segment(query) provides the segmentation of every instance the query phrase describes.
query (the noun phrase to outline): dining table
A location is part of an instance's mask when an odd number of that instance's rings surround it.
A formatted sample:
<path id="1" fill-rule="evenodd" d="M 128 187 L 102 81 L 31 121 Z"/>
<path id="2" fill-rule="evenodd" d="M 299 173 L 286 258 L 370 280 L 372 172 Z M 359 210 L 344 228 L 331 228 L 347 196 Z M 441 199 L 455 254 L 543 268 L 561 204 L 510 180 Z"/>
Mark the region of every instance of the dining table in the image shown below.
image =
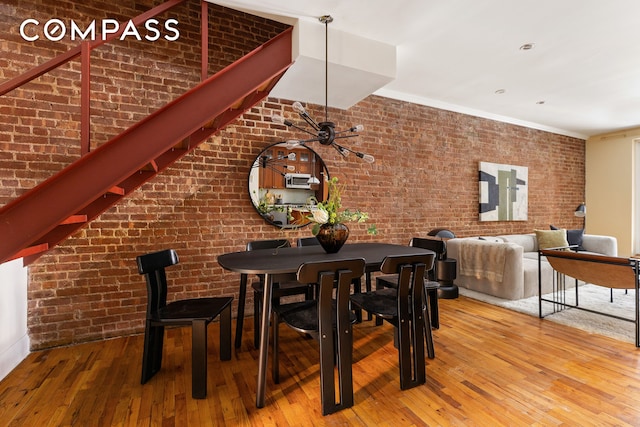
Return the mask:
<path id="1" fill-rule="evenodd" d="M 266 382 L 268 363 L 269 335 L 273 283 L 282 275 L 290 276 L 296 273 L 301 265 L 308 262 L 327 261 L 361 258 L 365 260 L 367 271 L 378 271 L 385 257 L 396 255 L 434 254 L 431 250 L 395 244 L 367 242 L 346 244 L 336 253 L 327 254 L 320 245 L 243 251 L 221 254 L 217 259 L 220 266 L 227 270 L 247 275 L 249 274 L 264 275 L 264 287 L 261 318 L 256 398 L 256 406 L 260 408 L 264 407 L 265 401 Z"/>

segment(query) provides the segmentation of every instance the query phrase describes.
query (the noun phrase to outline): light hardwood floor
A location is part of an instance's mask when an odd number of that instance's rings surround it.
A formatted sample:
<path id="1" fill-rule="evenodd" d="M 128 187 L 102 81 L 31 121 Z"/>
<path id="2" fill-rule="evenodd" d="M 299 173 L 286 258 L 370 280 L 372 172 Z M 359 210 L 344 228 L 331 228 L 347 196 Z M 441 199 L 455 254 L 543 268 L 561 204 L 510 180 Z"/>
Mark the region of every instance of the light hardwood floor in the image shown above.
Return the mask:
<path id="1" fill-rule="evenodd" d="M 190 395 L 190 333 L 188 328 L 168 330 L 163 368 L 147 385 L 139 384 L 142 336 L 135 336 L 32 353 L 25 361 L 0 383 L 0 425 L 22 426 L 159 425 L 198 426 L 268 425 L 287 426 L 311 425 L 444 426 L 599 425 L 640 426 L 640 353 L 633 345 L 589 334 L 557 324 L 461 297 L 456 300 L 441 300 L 441 328 L 435 332 L 436 360 L 427 360 L 427 384 L 400 392 L 397 369 L 397 353 L 392 344 L 392 330 L 388 325 L 377 327 L 367 321 L 354 327 L 354 381 L 355 405 L 351 408 L 325 418 L 320 414 L 318 360 L 315 341 L 303 338 L 286 327 L 282 327 L 281 383 L 277 385 L 268 379 L 266 408 L 255 408 L 256 364 L 257 352 L 252 349 L 252 319 L 248 319 L 242 347 L 228 363 L 218 361 L 218 324 L 210 325 L 208 395 L 206 400 L 193 400 Z"/>

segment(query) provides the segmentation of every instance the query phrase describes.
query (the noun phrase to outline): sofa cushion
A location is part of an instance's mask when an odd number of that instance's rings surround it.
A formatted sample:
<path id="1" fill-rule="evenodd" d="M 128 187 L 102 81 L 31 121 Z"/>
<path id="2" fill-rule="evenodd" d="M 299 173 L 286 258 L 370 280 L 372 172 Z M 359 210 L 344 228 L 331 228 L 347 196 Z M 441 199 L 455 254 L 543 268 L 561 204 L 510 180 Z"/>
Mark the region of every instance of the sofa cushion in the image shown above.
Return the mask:
<path id="1" fill-rule="evenodd" d="M 568 244 L 572 246 L 577 246 L 577 250 L 583 251 L 585 250 L 582 245 L 583 241 L 584 229 L 577 229 L 571 230 L 567 229 L 566 231 Z M 559 230 L 560 228 L 553 226 L 555 225 L 550 225 L 550 230 Z"/>
<path id="2" fill-rule="evenodd" d="M 617 239 L 612 236 L 606 236 L 585 234 L 583 237 L 583 245 L 585 250 L 591 252 L 595 252 L 600 254 L 614 257 L 618 256 L 617 249 Z"/>
<path id="3" fill-rule="evenodd" d="M 512 235 L 508 235 L 498 236 L 506 242 L 513 243 L 523 247 L 523 252 L 538 252 L 538 247 L 536 237 L 534 234 L 516 234 Z"/>
<path id="4" fill-rule="evenodd" d="M 537 238 L 538 244 L 539 249 L 545 249 L 565 247 L 569 246 L 567 239 L 567 235 L 566 230 L 562 229 L 556 230 L 534 230 Z"/>
<path id="5" fill-rule="evenodd" d="M 497 243 L 503 243 L 506 241 L 505 240 L 499 237 L 495 236 L 482 236 L 478 237 L 478 241 L 479 240 Z"/>

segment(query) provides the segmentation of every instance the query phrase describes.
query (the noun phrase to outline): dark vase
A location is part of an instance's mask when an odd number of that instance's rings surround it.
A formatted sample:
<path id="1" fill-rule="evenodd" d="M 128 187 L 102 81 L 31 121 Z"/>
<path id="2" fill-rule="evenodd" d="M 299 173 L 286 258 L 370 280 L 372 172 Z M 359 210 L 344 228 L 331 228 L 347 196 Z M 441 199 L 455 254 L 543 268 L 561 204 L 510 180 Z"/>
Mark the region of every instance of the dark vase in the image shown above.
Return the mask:
<path id="1" fill-rule="evenodd" d="M 320 244 L 327 253 L 337 253 L 348 239 L 349 233 L 349 228 L 344 224 L 339 223 L 335 224 L 322 224 L 316 236 Z"/>

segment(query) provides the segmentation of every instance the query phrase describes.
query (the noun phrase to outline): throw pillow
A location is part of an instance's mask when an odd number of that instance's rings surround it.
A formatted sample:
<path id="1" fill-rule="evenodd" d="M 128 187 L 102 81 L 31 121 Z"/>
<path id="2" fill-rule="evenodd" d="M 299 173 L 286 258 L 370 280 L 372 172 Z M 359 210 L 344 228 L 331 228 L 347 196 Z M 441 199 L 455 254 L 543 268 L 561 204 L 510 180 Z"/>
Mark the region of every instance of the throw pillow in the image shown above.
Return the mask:
<path id="1" fill-rule="evenodd" d="M 566 230 L 568 243 L 572 246 L 577 246 L 577 250 L 582 251 L 586 250 L 582 246 L 583 241 L 584 229 L 576 229 L 574 230 Z M 550 230 L 559 230 L 560 228 L 553 226 L 555 225 L 550 225 Z"/>
<path id="2" fill-rule="evenodd" d="M 534 230 L 536 235 L 537 240 L 539 249 L 545 249 L 566 247 L 569 246 L 566 235 L 566 230 L 562 229 L 557 230 Z"/>

